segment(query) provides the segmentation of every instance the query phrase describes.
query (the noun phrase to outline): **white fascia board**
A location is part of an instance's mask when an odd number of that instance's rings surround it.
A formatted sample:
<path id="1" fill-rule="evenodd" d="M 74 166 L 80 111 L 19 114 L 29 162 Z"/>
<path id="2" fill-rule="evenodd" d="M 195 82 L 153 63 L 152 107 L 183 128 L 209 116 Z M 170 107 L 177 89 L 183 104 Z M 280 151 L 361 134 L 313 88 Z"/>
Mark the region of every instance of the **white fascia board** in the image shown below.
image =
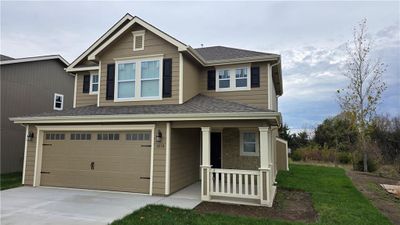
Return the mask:
<path id="1" fill-rule="evenodd" d="M 86 71 L 95 70 L 99 70 L 99 66 L 88 66 L 90 67 L 86 67 L 70 68 L 72 69 L 66 68 L 66 72 L 75 72 Z"/>
<path id="2" fill-rule="evenodd" d="M 43 56 L 31 57 L 16 59 L 8 60 L 4 61 L 0 61 L 0 65 L 4 65 L 20 63 L 28 62 L 41 61 L 47 60 L 58 59 L 67 66 L 70 64 L 61 56 L 59 55 L 49 55 L 47 56 Z"/>
<path id="3" fill-rule="evenodd" d="M 103 41 L 107 38 L 123 23 L 127 20 L 132 20 L 133 18 L 134 17 L 128 14 L 122 18 L 115 24 L 102 36 L 94 43 L 84 52 L 68 66 L 67 71 L 71 70 L 75 66 L 83 59 L 92 51 Z"/>
<path id="4" fill-rule="evenodd" d="M 262 119 L 274 120 L 279 124 L 281 119 L 281 114 L 278 112 L 248 112 L 246 113 L 204 113 L 182 114 L 158 114 L 154 115 L 150 114 L 136 114 L 106 115 L 99 115 L 77 116 L 66 116 L 44 117 L 20 117 L 10 118 L 11 121 L 18 124 L 28 124 L 32 123 L 36 124 L 47 123 L 89 123 L 112 122 L 144 122 L 167 121 L 189 121 L 212 120 L 253 120 L 257 119 L 264 120 Z"/>
<path id="5" fill-rule="evenodd" d="M 183 51 L 187 50 L 188 46 L 180 42 L 163 32 L 151 25 L 137 17 L 134 17 L 131 21 L 122 28 L 110 38 L 100 46 L 88 56 L 88 60 L 96 60 L 96 56 L 109 45 L 127 30 L 133 25 L 136 23 L 142 26 L 148 30 L 154 33 L 158 36 L 170 43 L 178 48 L 178 51 Z"/>

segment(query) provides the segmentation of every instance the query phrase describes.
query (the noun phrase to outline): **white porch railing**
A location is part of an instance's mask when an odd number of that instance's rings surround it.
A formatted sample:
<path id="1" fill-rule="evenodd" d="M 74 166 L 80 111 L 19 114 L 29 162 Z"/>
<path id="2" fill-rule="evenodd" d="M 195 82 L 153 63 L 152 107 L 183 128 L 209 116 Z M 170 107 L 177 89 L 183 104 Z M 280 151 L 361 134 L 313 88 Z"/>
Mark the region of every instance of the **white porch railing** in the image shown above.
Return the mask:
<path id="1" fill-rule="evenodd" d="M 250 199 L 260 199 L 260 183 L 260 172 L 258 171 L 247 170 L 225 169 L 215 169 L 211 168 L 210 171 L 209 181 L 210 187 L 210 196 L 229 197 L 241 198 Z"/>

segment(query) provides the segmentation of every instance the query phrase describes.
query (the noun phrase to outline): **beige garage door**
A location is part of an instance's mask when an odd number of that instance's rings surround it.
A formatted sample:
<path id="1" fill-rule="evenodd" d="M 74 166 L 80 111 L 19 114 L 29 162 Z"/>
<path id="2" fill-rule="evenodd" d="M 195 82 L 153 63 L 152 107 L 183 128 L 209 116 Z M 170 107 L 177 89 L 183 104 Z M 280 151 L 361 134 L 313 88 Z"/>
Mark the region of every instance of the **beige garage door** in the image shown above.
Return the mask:
<path id="1" fill-rule="evenodd" d="M 41 186 L 53 186 L 94 189 L 107 190 L 124 191 L 140 193 L 149 193 L 150 179 L 151 137 L 151 131 L 114 132 L 88 132 L 80 131 L 78 132 L 48 132 L 44 134 L 42 159 L 41 182 Z"/>

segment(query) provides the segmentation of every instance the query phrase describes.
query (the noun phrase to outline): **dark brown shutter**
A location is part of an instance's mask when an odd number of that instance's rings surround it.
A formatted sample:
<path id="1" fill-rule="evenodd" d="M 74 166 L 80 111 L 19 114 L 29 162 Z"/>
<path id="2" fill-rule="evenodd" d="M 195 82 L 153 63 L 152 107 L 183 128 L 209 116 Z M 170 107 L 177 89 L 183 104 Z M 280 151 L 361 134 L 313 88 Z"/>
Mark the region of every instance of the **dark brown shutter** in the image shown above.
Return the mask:
<path id="1" fill-rule="evenodd" d="M 251 67 L 251 87 L 260 87 L 260 72 L 259 67 Z"/>
<path id="2" fill-rule="evenodd" d="M 115 75 L 115 64 L 108 64 L 107 67 L 107 75 L 106 92 L 106 100 L 113 100 L 114 98 L 114 93 Z"/>
<path id="3" fill-rule="evenodd" d="M 168 58 L 163 60 L 163 93 L 162 93 L 164 98 L 171 97 L 172 95 L 172 59 Z"/>
<path id="4" fill-rule="evenodd" d="M 90 87 L 90 75 L 84 75 L 83 82 L 83 91 L 81 92 L 85 93 L 89 93 Z"/>
<path id="5" fill-rule="evenodd" d="M 210 90 L 215 90 L 216 72 L 215 70 L 208 70 L 207 85 L 207 89 Z"/>

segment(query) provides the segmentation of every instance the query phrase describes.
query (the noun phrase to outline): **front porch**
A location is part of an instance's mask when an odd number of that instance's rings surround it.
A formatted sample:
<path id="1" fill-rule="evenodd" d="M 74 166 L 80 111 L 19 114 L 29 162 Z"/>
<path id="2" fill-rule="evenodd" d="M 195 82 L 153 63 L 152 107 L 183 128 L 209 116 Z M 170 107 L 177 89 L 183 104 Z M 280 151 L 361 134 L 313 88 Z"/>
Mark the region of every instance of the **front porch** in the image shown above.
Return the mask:
<path id="1" fill-rule="evenodd" d="M 253 160 L 259 165 L 251 165 L 256 168 L 252 170 L 248 169 L 239 169 L 240 159 L 236 161 L 238 164 L 236 168 L 214 168 L 211 162 L 215 161 L 215 154 L 213 154 L 213 142 L 211 135 L 213 128 L 209 127 L 202 127 L 201 130 L 201 180 L 201 199 L 204 201 L 210 201 L 254 205 L 262 205 L 271 207 L 272 205 L 276 190 L 276 186 L 274 185 L 277 172 L 276 165 L 276 152 L 274 128 L 270 127 L 258 127 L 258 130 L 253 128 L 253 131 L 257 136 L 255 140 L 255 148 L 258 150 L 253 154 L 247 154 L 256 158 L 259 160 Z M 240 145 L 243 145 L 243 136 L 241 133 L 240 138 Z M 243 146 L 240 146 L 241 155 L 248 152 L 243 152 Z M 246 158 L 241 159 L 245 160 Z"/>

